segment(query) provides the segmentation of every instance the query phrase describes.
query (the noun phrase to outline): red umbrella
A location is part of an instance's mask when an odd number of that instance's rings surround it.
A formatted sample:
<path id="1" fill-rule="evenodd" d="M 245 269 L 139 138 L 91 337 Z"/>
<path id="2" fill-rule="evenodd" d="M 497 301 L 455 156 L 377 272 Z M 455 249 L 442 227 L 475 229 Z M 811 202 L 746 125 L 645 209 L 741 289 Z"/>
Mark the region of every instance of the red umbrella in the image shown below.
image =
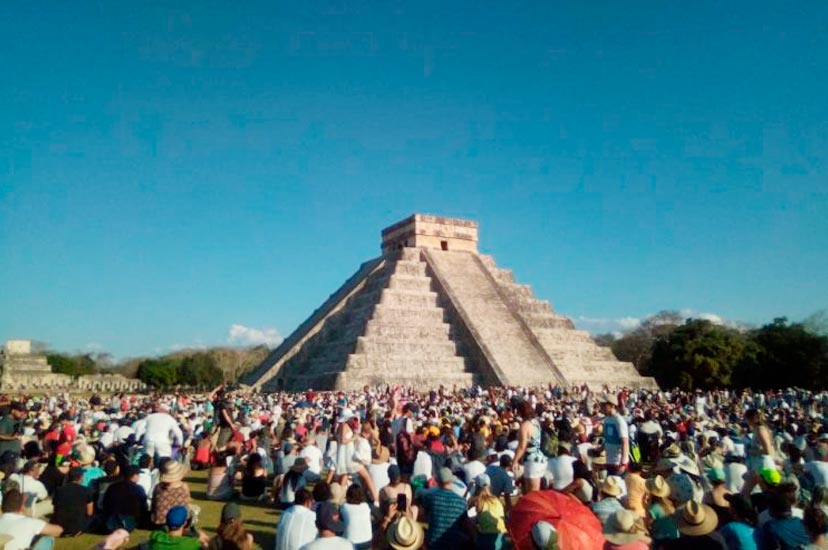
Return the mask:
<path id="1" fill-rule="evenodd" d="M 557 491 L 534 491 L 520 498 L 511 512 L 508 529 L 517 550 L 535 550 L 531 536 L 532 527 L 539 521 L 548 521 L 558 530 L 558 543 L 560 550 L 602 550 L 605 542 L 601 523 L 589 508 L 574 497 Z"/>

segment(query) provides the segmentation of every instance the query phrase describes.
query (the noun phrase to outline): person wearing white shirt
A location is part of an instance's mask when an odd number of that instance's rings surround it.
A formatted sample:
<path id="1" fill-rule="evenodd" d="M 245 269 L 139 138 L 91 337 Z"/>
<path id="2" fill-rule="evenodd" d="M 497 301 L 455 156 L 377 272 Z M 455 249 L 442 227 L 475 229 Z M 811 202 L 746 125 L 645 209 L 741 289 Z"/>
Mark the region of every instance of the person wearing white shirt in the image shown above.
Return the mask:
<path id="1" fill-rule="evenodd" d="M 369 550 L 373 537 L 372 529 L 371 510 L 365 499 L 365 493 L 360 485 L 354 484 L 348 487 L 346 494 L 346 502 L 340 506 L 340 512 L 345 528 L 343 536 L 353 544 L 356 550 Z"/>
<path id="2" fill-rule="evenodd" d="M 24 496 L 24 507 L 29 515 L 36 518 L 42 518 L 52 513 L 54 508 L 44 484 L 38 479 L 40 471 L 37 462 L 29 460 L 24 466 L 19 474 L 10 474 L 9 479 L 17 484 L 21 492 Z"/>
<path id="3" fill-rule="evenodd" d="M 556 457 L 549 459 L 548 465 L 548 469 L 551 475 L 553 488 L 559 491 L 563 489 L 573 482 L 574 478 L 574 471 L 573 464 L 577 459 L 570 455 L 569 448 L 564 444 L 559 444 L 559 453 Z"/>
<path id="4" fill-rule="evenodd" d="M 2 515 L 0 515 L 0 535 L 7 535 L 13 538 L 5 543 L 4 550 L 53 550 L 55 543 L 54 537 L 59 537 L 64 529 L 58 525 L 48 524 L 43 520 L 24 516 L 24 496 L 20 491 L 12 489 L 5 494 L 2 506 Z M 37 542 L 33 544 L 34 538 L 40 535 Z"/>
<path id="5" fill-rule="evenodd" d="M 309 491 L 301 489 L 296 492 L 295 504 L 283 513 L 277 526 L 275 545 L 275 550 L 297 550 L 316 539 L 317 535 L 316 520 L 316 514 L 312 511 L 313 499 Z"/>
<path id="6" fill-rule="evenodd" d="M 815 455 L 815 460 L 806 462 L 804 468 L 805 472 L 813 478 L 815 486 L 828 486 L 828 448 L 821 445 L 816 448 Z"/>
<path id="7" fill-rule="evenodd" d="M 156 407 L 156 411 L 146 417 L 142 432 L 138 432 L 136 435 L 142 438 L 145 452 L 155 458 L 168 458 L 172 456 L 172 448 L 173 444 L 180 446 L 183 444 L 183 434 L 177 421 L 167 412 L 165 407 L 160 405 Z"/>
<path id="8" fill-rule="evenodd" d="M 308 465 L 309 470 L 317 475 L 321 475 L 323 463 L 323 454 L 320 448 L 316 446 L 315 436 L 309 433 L 304 446 L 298 456 L 305 458 Z"/>

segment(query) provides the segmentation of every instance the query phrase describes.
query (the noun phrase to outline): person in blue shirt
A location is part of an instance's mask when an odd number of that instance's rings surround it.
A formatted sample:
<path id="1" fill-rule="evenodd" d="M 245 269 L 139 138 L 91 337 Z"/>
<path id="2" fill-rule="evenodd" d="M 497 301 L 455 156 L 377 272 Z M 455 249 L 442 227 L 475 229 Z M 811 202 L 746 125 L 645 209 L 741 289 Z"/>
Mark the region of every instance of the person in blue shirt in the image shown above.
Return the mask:
<path id="1" fill-rule="evenodd" d="M 756 511 L 749 499 L 742 495 L 738 494 L 729 494 L 724 497 L 730 505 L 730 510 L 731 520 L 723 526 L 720 526 L 719 531 L 726 540 L 729 550 L 757 550 L 757 546 L 755 538 L 755 529 L 758 520 Z"/>
<path id="2" fill-rule="evenodd" d="M 802 547 L 810 542 L 802 520 L 792 516 L 791 505 L 784 495 L 778 492 L 773 492 L 770 497 L 768 509 L 771 517 L 757 532 L 757 545 L 759 550 L 794 550 Z"/>

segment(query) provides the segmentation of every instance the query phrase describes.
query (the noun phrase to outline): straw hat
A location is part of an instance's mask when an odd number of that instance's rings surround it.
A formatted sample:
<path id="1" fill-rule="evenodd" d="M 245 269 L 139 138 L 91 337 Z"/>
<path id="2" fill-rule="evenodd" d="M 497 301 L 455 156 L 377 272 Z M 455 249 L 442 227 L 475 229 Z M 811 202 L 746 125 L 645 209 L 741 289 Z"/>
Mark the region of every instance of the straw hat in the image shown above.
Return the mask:
<path id="1" fill-rule="evenodd" d="M 646 485 L 648 492 L 654 496 L 664 498 L 669 496 L 671 492 L 670 487 L 662 475 L 656 475 L 655 477 L 647 480 Z"/>
<path id="2" fill-rule="evenodd" d="M 679 533 L 690 536 L 698 536 L 705 535 L 713 531 L 717 527 L 718 519 L 714 510 L 709 506 L 692 501 L 689 501 L 676 515 Z"/>
<path id="3" fill-rule="evenodd" d="M 387 536 L 390 546 L 396 550 L 416 550 L 422 547 L 424 540 L 424 532 L 422 527 L 416 522 L 404 515 L 402 515 L 391 524 L 387 531 Z"/>
<path id="4" fill-rule="evenodd" d="M 160 477 L 160 481 L 163 483 L 169 483 L 181 481 L 186 473 L 186 467 L 181 463 L 175 460 L 169 460 L 164 465 L 163 471 Z"/>
<path id="5" fill-rule="evenodd" d="M 616 545 L 622 545 L 636 540 L 647 539 L 646 535 L 640 532 L 636 532 L 636 522 L 637 516 L 633 511 L 625 509 L 620 509 L 610 515 L 604 528 L 604 535 L 607 540 Z"/>
<path id="6" fill-rule="evenodd" d="M 378 448 L 375 448 L 372 459 L 372 464 L 384 464 L 389 462 L 390 456 L 390 452 L 388 447 L 380 445 Z"/>
<path id="7" fill-rule="evenodd" d="M 90 465 L 94 462 L 96 457 L 94 449 L 92 447 L 85 445 L 77 447 L 78 458 L 77 459 L 78 463 L 82 466 L 86 466 Z"/>
<path id="8" fill-rule="evenodd" d="M 623 491 L 616 477 L 610 476 L 603 482 L 600 489 L 602 493 L 612 497 L 617 497 L 621 495 Z"/>

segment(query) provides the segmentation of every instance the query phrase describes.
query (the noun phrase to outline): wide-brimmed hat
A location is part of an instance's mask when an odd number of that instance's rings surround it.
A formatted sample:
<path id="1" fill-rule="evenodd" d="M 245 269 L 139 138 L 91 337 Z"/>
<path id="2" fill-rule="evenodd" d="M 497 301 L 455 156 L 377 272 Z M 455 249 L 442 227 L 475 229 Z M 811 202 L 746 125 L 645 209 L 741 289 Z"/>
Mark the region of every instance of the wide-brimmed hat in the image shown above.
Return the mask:
<path id="1" fill-rule="evenodd" d="M 356 416 L 353 410 L 349 408 L 343 408 L 337 420 L 340 423 L 349 421 Z"/>
<path id="2" fill-rule="evenodd" d="M 295 458 L 294 462 L 290 469 L 291 471 L 299 473 L 303 473 L 308 470 L 309 466 L 305 457 L 300 456 Z"/>
<path id="3" fill-rule="evenodd" d="M 404 515 L 402 515 L 393 522 L 389 527 L 387 531 L 387 537 L 389 545 L 396 550 L 417 550 L 422 547 L 424 540 L 424 530 L 417 522 Z"/>
<path id="4" fill-rule="evenodd" d="M 677 444 L 673 443 L 663 450 L 662 457 L 666 459 L 675 459 L 679 458 L 682 454 L 681 448 Z"/>
<path id="5" fill-rule="evenodd" d="M 671 492 L 671 488 L 662 475 L 656 475 L 655 477 L 647 480 L 646 485 L 648 492 L 654 496 L 664 498 L 669 496 Z"/>
<path id="6" fill-rule="evenodd" d="M 600 488 L 601 492 L 609 496 L 616 497 L 620 496 L 623 492 L 623 491 L 616 477 L 610 476 L 603 482 Z"/>
<path id="7" fill-rule="evenodd" d="M 388 462 L 390 458 L 390 452 L 388 447 L 380 445 L 379 447 L 375 448 L 372 458 L 372 464 L 384 464 Z"/>
<path id="8" fill-rule="evenodd" d="M 620 509 L 610 515 L 604 527 L 604 535 L 607 540 L 616 545 L 622 545 L 633 541 L 647 538 L 644 533 L 635 531 L 637 515 L 633 511 L 625 509 Z"/>
<path id="9" fill-rule="evenodd" d="M 677 524 L 680 533 L 689 536 L 700 536 L 705 535 L 713 531 L 717 527 L 718 519 L 714 510 L 709 506 L 692 501 L 690 501 L 681 508 L 676 515 Z"/>
<path id="10" fill-rule="evenodd" d="M 83 445 L 76 448 L 77 456 L 77 461 L 79 465 L 83 466 L 87 466 L 92 464 L 95 460 L 96 456 L 94 448 L 86 445 Z"/>
<path id="11" fill-rule="evenodd" d="M 183 479 L 186 473 L 186 467 L 181 463 L 176 460 L 170 460 L 165 463 L 159 480 L 163 483 L 170 483 L 180 481 Z"/>

